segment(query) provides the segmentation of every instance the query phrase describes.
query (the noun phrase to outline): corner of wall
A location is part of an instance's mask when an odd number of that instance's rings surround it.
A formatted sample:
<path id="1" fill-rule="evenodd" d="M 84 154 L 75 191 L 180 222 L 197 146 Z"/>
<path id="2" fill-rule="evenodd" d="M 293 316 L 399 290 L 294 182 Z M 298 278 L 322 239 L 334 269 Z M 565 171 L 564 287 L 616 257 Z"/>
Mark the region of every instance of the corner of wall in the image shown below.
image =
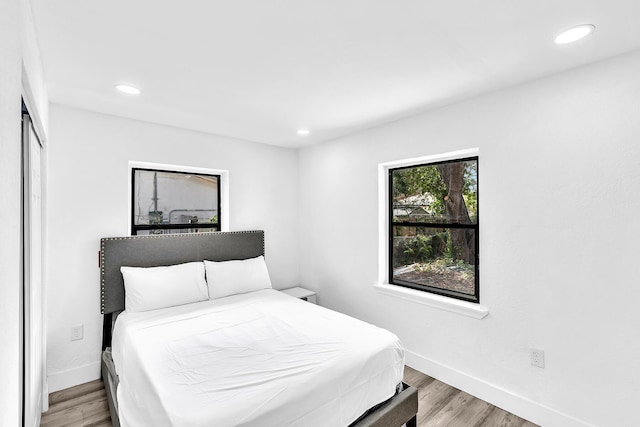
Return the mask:
<path id="1" fill-rule="evenodd" d="M 75 368 L 47 375 L 48 388 L 49 393 L 58 391 L 98 379 L 99 379 L 101 375 L 100 371 L 101 367 L 100 362 L 95 362 Z"/>

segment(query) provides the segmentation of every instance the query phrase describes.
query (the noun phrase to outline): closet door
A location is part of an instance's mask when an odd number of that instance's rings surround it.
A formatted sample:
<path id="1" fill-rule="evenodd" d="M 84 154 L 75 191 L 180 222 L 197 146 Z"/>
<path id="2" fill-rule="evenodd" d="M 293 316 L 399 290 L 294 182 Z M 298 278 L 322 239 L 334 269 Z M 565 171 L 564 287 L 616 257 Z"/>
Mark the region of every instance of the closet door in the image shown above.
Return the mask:
<path id="1" fill-rule="evenodd" d="M 23 231 L 24 285 L 24 427 L 39 427 L 43 403 L 44 363 L 43 284 L 42 286 L 43 219 L 41 165 L 41 155 L 42 147 L 28 115 L 24 114 L 23 119 L 23 176 L 24 182 L 23 203 L 24 227 Z"/>

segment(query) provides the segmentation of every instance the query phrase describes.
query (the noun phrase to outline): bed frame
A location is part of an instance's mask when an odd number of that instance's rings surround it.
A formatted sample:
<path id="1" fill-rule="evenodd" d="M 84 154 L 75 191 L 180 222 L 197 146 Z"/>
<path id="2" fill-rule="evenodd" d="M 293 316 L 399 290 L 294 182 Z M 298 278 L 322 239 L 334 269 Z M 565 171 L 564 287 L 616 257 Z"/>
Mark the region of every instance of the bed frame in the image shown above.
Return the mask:
<path id="1" fill-rule="evenodd" d="M 116 392 L 118 379 L 111 355 L 111 342 L 113 325 L 118 314 L 124 310 L 125 297 L 124 282 L 120 270 L 120 266 L 148 267 L 167 265 L 206 260 L 216 261 L 239 260 L 257 257 L 264 254 L 264 232 L 260 230 L 235 232 L 217 232 L 105 238 L 101 239 L 100 252 L 101 310 L 103 315 L 102 374 L 112 420 L 114 427 L 120 427 Z M 349 427 L 377 427 L 400 426 L 406 423 L 407 427 L 416 427 L 416 417 L 418 406 L 418 390 L 403 383 L 402 387 L 395 396 L 370 410 Z"/>

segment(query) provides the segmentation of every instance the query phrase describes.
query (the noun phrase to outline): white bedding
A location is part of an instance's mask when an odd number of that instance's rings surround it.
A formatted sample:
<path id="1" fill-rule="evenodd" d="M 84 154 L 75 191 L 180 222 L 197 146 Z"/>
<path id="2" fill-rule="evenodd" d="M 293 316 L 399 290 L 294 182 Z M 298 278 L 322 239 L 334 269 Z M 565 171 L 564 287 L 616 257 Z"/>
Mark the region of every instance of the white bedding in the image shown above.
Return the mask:
<path id="1" fill-rule="evenodd" d="M 113 336 L 113 358 L 120 381 L 117 393 L 121 426 L 256 426 L 265 427 L 303 426 L 307 427 L 347 426 L 369 408 L 391 397 L 403 376 L 404 354 L 397 336 L 385 330 L 270 289 L 245 294 L 145 312 L 123 313 L 117 319 Z"/>

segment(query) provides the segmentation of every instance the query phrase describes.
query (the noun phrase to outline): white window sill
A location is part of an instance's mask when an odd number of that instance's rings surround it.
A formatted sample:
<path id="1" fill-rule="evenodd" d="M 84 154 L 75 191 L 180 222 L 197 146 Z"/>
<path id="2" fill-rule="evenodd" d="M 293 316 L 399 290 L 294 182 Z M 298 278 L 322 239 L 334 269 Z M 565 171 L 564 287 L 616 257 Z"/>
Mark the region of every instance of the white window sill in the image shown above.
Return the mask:
<path id="1" fill-rule="evenodd" d="M 488 308 L 477 304 L 433 294 L 399 286 L 383 283 L 374 285 L 375 290 L 382 294 L 421 304 L 432 307 L 479 319 L 486 317 L 489 313 Z"/>

